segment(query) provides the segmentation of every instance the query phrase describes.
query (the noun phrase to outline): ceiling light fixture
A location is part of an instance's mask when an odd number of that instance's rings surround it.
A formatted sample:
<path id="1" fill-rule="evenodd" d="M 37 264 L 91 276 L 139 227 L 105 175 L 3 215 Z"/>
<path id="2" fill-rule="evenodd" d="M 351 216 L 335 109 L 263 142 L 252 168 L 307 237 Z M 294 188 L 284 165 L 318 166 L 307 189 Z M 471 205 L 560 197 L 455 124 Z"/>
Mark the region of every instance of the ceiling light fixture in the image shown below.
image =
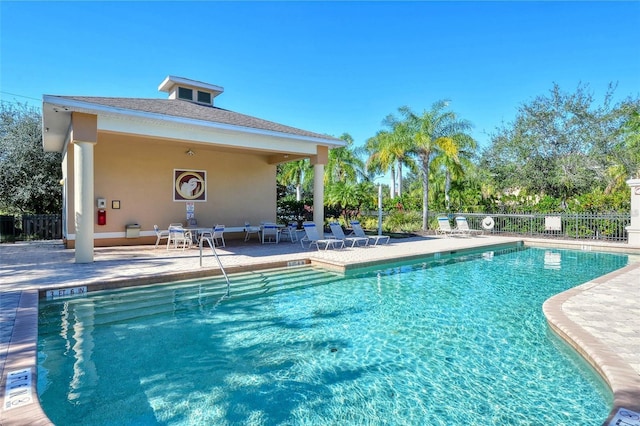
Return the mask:
<path id="1" fill-rule="evenodd" d="M 185 152 L 187 156 L 188 155 L 191 156 L 195 155 L 195 152 L 190 149 L 189 149 Z"/>

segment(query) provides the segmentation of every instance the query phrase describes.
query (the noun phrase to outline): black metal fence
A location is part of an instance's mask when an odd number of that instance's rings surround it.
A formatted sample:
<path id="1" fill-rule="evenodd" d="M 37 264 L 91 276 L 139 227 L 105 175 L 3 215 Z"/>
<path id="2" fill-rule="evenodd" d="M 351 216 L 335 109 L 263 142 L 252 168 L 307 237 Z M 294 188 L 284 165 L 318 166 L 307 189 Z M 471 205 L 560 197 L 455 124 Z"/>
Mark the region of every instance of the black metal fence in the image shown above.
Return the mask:
<path id="1" fill-rule="evenodd" d="M 62 238 L 62 217 L 60 214 L 54 215 L 26 215 L 18 216 L 4 215 L 0 216 L 0 242 L 28 241 L 29 240 L 53 240 Z"/>
<path id="2" fill-rule="evenodd" d="M 485 234 L 565 239 L 588 240 L 595 240 L 611 242 L 628 242 L 628 236 L 626 228 L 630 225 L 631 219 L 630 213 L 549 213 L 545 214 L 533 213 L 512 214 L 502 213 L 477 213 L 457 212 L 453 213 L 429 212 L 429 222 L 431 230 L 438 229 L 438 217 L 447 216 L 450 220 L 451 228 L 455 227 L 455 216 L 465 216 L 470 228 L 484 231 Z M 403 231 L 408 232 L 415 232 L 420 230 L 421 220 L 405 224 Z M 377 212 L 363 212 L 362 216 L 377 219 Z M 421 212 L 406 212 L 409 216 L 414 213 L 414 219 L 421 217 Z M 383 223 L 391 216 L 387 213 L 383 213 Z"/>
<path id="3" fill-rule="evenodd" d="M 626 227 L 630 225 L 631 218 L 629 213 L 620 213 L 598 214 L 585 213 L 569 214 L 565 213 L 539 214 L 497 214 L 458 213 L 449 215 L 452 219 L 458 215 L 465 216 L 470 226 L 475 229 L 484 229 L 485 233 L 508 235 L 524 235 L 532 237 L 592 240 L 615 242 L 626 242 L 628 238 Z"/>

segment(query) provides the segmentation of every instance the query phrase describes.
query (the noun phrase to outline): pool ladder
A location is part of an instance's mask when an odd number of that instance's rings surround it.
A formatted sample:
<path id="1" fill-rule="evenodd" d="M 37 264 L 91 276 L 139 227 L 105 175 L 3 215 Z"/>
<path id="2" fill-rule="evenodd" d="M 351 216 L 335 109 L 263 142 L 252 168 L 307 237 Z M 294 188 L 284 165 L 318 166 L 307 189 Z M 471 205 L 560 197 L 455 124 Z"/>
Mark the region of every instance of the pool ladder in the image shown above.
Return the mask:
<path id="1" fill-rule="evenodd" d="M 215 248 L 215 244 L 210 236 L 202 236 L 199 241 L 200 267 L 202 267 L 203 249 L 203 242 L 206 240 L 212 250 L 213 254 L 215 257 L 224 277 L 226 281 L 227 287 L 226 297 L 229 297 L 230 293 L 230 282 L 225 270 L 219 258 Z"/>

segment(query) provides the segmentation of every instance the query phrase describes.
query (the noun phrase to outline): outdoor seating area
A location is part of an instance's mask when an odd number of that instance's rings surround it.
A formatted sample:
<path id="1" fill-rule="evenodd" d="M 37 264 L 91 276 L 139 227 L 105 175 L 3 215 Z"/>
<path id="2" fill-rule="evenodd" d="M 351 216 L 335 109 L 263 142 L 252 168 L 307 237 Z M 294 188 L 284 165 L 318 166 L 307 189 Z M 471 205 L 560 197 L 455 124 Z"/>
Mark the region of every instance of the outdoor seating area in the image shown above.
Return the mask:
<path id="1" fill-rule="evenodd" d="M 359 221 L 351 221 L 352 231 L 347 235 L 341 225 L 337 222 L 329 223 L 331 234 L 327 235 L 317 229 L 314 222 L 304 222 L 303 229 L 299 231 L 297 222 L 290 222 L 286 225 L 277 224 L 273 222 L 262 222 L 258 225 L 252 225 L 247 221 L 241 226 L 230 227 L 220 224 L 210 227 L 198 226 L 196 219 L 189 219 L 186 227 L 181 223 L 171 223 L 166 231 L 155 224 L 154 229 L 156 236 L 155 248 L 157 249 L 160 243 L 166 240 L 166 250 L 183 250 L 199 246 L 204 238 L 216 247 L 226 247 L 225 233 L 244 233 L 243 243 L 251 243 L 254 237 L 261 244 L 278 244 L 284 241 L 295 243 L 299 241 L 304 249 L 314 246 L 319 250 L 331 248 L 360 247 L 374 246 L 380 243 L 388 244 L 390 240 L 389 235 L 367 235 L 360 225 Z M 299 233 L 305 233 L 301 237 Z"/>
<path id="2" fill-rule="evenodd" d="M 278 244 L 282 241 L 288 241 L 292 243 L 299 241 L 298 233 L 303 231 L 297 229 L 297 222 L 291 222 L 287 225 L 282 225 L 271 222 L 264 221 L 257 225 L 253 225 L 247 221 L 241 226 L 227 227 L 221 224 L 210 227 L 198 226 L 196 220 L 192 218 L 187 221 L 186 227 L 181 223 L 171 223 L 167 229 L 161 229 L 158 225 L 154 225 L 156 240 L 155 249 L 161 242 L 166 240 L 166 249 L 183 249 L 198 246 L 203 238 L 208 238 L 217 247 L 226 247 L 225 234 L 234 233 L 244 233 L 243 243 L 248 243 L 252 241 L 254 236 L 256 241 L 262 244 Z"/>

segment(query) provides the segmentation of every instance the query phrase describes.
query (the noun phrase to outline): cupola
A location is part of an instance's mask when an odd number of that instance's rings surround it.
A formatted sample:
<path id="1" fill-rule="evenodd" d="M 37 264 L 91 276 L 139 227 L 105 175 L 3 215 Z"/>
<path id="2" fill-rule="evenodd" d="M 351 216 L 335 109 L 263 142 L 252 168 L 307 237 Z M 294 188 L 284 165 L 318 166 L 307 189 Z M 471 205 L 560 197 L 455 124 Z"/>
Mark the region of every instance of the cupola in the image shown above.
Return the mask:
<path id="1" fill-rule="evenodd" d="M 167 76 L 163 81 L 158 88 L 159 91 L 167 92 L 169 99 L 181 99 L 205 105 L 213 106 L 213 101 L 215 97 L 223 93 L 224 89 L 223 87 L 202 82 L 180 77 L 172 76 Z"/>

